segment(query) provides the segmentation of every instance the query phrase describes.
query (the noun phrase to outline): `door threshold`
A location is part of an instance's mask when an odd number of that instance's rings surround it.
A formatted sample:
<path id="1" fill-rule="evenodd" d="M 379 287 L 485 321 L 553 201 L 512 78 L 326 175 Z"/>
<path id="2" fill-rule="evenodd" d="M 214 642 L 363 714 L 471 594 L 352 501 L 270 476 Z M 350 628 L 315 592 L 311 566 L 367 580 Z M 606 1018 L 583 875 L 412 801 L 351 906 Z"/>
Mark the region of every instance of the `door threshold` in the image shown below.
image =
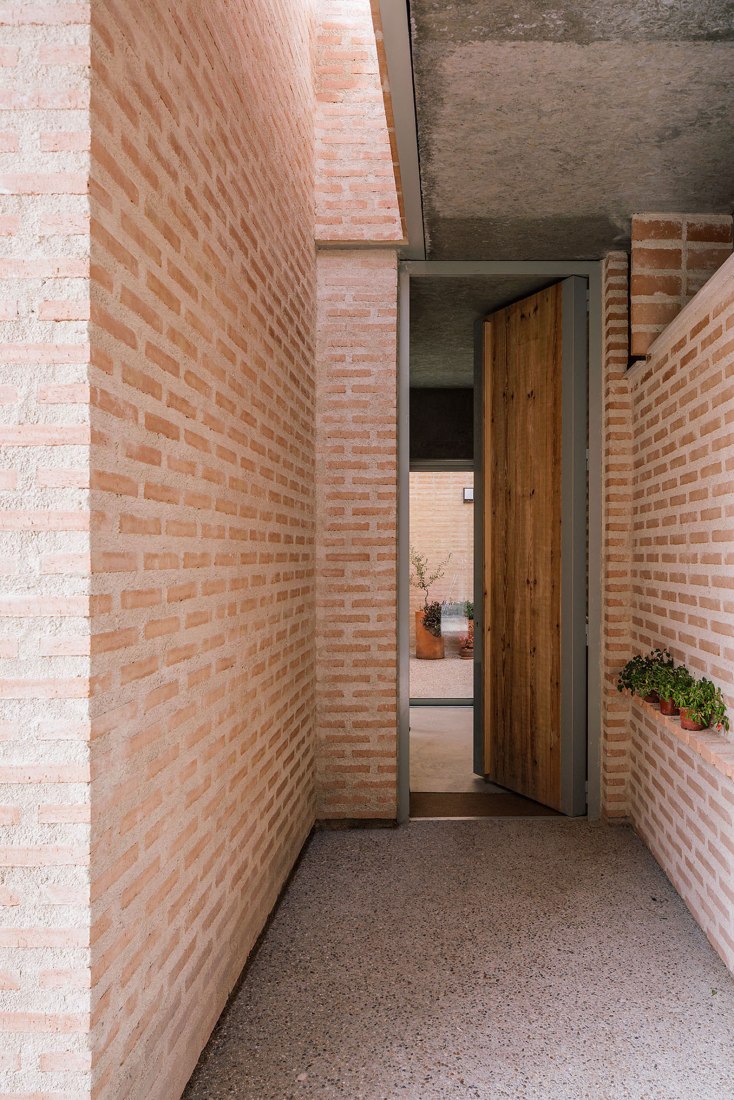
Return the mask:
<path id="1" fill-rule="evenodd" d="M 470 708 L 474 706 L 474 702 L 473 698 L 411 698 L 409 702 L 410 708 L 419 707 L 463 707 Z"/>
<path id="2" fill-rule="evenodd" d="M 564 816 L 557 811 L 525 797 L 510 792 L 504 793 L 487 793 L 481 792 L 410 792 L 410 819 L 426 818 L 437 819 L 501 817 L 560 817 Z"/>

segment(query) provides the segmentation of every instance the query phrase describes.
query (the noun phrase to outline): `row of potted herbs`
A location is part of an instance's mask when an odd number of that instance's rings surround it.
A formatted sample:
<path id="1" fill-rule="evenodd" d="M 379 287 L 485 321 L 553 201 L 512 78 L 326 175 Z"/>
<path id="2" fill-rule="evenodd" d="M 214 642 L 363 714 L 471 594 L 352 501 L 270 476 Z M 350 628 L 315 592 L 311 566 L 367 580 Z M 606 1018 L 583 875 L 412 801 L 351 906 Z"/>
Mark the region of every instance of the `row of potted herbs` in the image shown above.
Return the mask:
<path id="1" fill-rule="evenodd" d="M 617 684 L 617 691 L 627 691 L 642 698 L 645 702 L 658 706 L 664 715 L 680 715 L 681 728 L 689 730 L 700 731 L 712 727 L 729 731 L 730 725 L 724 699 L 720 688 L 706 678 L 697 678 L 683 665 L 676 665 L 669 651 L 657 648 L 647 656 L 635 655 L 622 669 Z"/>

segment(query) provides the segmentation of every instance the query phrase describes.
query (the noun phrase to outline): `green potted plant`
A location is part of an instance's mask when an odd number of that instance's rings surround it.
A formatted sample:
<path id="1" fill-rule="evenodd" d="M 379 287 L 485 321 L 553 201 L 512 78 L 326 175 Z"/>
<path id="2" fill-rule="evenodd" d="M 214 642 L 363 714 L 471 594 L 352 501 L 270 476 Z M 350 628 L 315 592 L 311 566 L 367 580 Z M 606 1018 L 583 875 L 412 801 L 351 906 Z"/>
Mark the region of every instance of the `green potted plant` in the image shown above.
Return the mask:
<path id="1" fill-rule="evenodd" d="M 466 600 L 463 605 L 464 614 L 468 622 L 468 633 L 460 638 L 460 657 L 463 659 L 473 659 L 474 647 L 474 606 L 472 601 Z"/>
<path id="2" fill-rule="evenodd" d="M 654 668 L 653 677 L 654 689 L 659 698 L 661 714 L 672 716 L 679 715 L 679 709 L 675 701 L 676 688 L 683 688 L 692 678 L 687 668 L 682 665 L 676 666 L 666 663 L 658 663 Z"/>
<path id="3" fill-rule="evenodd" d="M 657 703 L 659 699 L 656 689 L 655 680 L 658 670 L 663 667 L 672 668 L 674 663 L 672 656 L 668 650 L 657 648 L 646 656 L 636 655 L 628 661 L 620 673 L 617 683 L 617 690 L 621 692 L 627 690 L 630 694 L 639 696 L 646 702 L 653 704 Z"/>
<path id="4" fill-rule="evenodd" d="M 431 573 L 427 557 L 420 554 L 415 548 L 410 547 L 410 560 L 414 571 L 410 578 L 411 585 L 421 590 L 424 595 L 424 608 L 416 612 L 416 657 L 420 659 L 441 659 L 445 656 L 444 641 L 441 632 L 441 603 L 429 601 L 430 586 L 442 577 L 451 555 L 443 561 Z"/>
<path id="5" fill-rule="evenodd" d="M 680 709 L 681 728 L 698 732 L 713 726 L 718 730 L 729 730 L 730 726 L 725 702 L 720 688 L 707 678 L 697 679 L 690 675 L 687 680 L 682 678 L 680 684 L 675 687 L 673 698 L 675 703 Z"/>

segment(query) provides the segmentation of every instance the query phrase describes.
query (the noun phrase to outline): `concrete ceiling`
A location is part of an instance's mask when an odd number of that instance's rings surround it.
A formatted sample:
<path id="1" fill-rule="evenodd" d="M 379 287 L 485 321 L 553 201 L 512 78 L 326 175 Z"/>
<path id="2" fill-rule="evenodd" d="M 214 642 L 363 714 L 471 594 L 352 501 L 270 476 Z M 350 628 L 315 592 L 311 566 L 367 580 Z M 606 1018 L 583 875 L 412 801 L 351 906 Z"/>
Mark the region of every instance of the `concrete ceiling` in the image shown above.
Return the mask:
<path id="1" fill-rule="evenodd" d="M 595 259 L 611 248 L 627 246 L 631 213 L 644 211 L 731 212 L 734 207 L 734 6 L 732 0 L 458 0 L 411 0 L 412 40 L 425 231 L 430 259 Z"/>
<path id="2" fill-rule="evenodd" d="M 422 277 L 411 280 L 410 299 L 410 383 L 417 388 L 452 387 L 472 387 L 474 367 L 474 323 L 493 311 L 529 295 L 553 283 L 555 279 L 474 276 L 463 278 Z"/>

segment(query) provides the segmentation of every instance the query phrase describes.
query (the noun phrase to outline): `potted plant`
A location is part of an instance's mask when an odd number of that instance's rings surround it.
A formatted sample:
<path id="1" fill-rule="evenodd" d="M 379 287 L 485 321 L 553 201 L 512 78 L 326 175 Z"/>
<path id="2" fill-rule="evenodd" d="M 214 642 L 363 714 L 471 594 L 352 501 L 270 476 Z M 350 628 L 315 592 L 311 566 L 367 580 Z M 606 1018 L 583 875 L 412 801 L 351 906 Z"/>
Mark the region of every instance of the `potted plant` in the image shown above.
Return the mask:
<path id="1" fill-rule="evenodd" d="M 630 659 L 621 671 L 617 683 L 617 690 L 621 692 L 627 690 L 633 695 L 637 695 L 650 704 L 655 704 L 659 702 L 659 698 L 656 688 L 656 677 L 662 668 L 672 669 L 674 664 L 672 656 L 669 651 L 658 648 L 652 651 L 645 657 L 637 655 Z"/>
<path id="2" fill-rule="evenodd" d="M 461 646 L 460 651 L 460 657 L 463 659 L 473 659 L 474 647 L 474 609 L 472 601 L 468 600 L 464 602 L 463 609 L 468 622 L 468 630 L 467 634 L 461 637 L 460 642 Z"/>
<path id="3" fill-rule="evenodd" d="M 661 713 L 668 716 L 675 716 L 679 714 L 679 709 L 675 701 L 676 688 L 685 686 L 692 676 L 684 665 L 675 666 L 667 663 L 659 663 L 654 667 L 653 678 L 654 688 L 659 700 Z"/>
<path id="4" fill-rule="evenodd" d="M 730 726 L 725 703 L 721 690 L 711 681 L 705 678 L 698 680 L 689 674 L 688 680 L 681 678 L 680 684 L 676 686 L 673 697 L 675 703 L 680 709 L 681 728 L 689 730 L 700 731 L 708 728 L 712 725 L 718 730 L 724 729 L 728 731 Z"/>
<path id="5" fill-rule="evenodd" d="M 451 555 L 439 564 L 432 573 L 427 559 L 411 546 L 410 551 L 410 560 L 414 571 L 409 582 L 424 593 L 424 608 L 416 612 L 416 657 L 420 659 L 441 659 L 445 655 L 444 640 L 441 634 L 441 604 L 437 602 L 428 603 L 430 586 L 442 577 Z"/>

